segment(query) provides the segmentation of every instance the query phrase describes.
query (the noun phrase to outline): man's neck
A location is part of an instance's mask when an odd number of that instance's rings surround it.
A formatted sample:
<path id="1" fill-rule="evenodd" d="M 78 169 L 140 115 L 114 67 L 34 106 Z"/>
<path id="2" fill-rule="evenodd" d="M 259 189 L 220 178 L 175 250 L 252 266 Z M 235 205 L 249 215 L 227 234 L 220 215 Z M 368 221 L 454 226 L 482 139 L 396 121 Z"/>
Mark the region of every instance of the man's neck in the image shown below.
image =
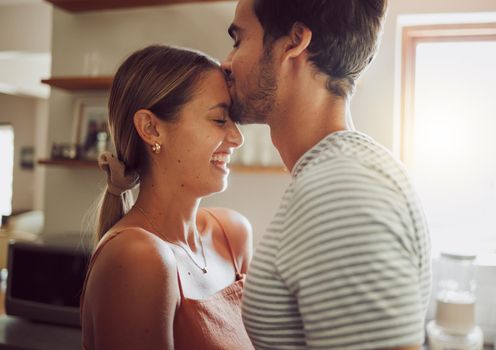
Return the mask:
<path id="1" fill-rule="evenodd" d="M 276 107 L 273 114 L 269 119 L 269 125 L 271 128 L 271 137 L 274 144 L 278 150 L 284 163 L 289 170 L 292 170 L 299 158 L 329 134 L 337 131 L 354 129 L 349 111 L 349 104 L 347 100 L 335 97 L 321 91 L 311 91 L 314 93 L 307 93 L 301 94 L 297 93 L 283 101 Z"/>

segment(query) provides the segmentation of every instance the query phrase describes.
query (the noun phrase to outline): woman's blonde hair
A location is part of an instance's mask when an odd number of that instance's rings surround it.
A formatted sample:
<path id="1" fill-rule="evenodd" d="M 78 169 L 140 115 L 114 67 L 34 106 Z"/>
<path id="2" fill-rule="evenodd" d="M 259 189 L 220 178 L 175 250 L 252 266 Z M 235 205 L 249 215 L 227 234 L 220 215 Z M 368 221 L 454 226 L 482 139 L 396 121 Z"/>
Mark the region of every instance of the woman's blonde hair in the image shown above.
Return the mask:
<path id="1" fill-rule="evenodd" d="M 214 69 L 220 69 L 218 62 L 203 54 L 195 51 L 161 45 L 153 45 L 135 52 L 124 61 L 117 71 L 112 84 L 108 106 L 109 110 L 109 125 L 112 141 L 116 150 L 116 157 L 126 165 L 126 172 L 136 172 L 141 175 L 148 163 L 147 158 L 146 146 L 136 131 L 133 120 L 135 113 L 141 109 L 146 109 L 152 112 L 159 118 L 165 121 L 175 121 L 181 109 L 194 96 L 195 88 L 205 72 Z M 131 191 L 126 191 L 120 196 L 110 194 L 106 189 L 102 195 L 98 208 L 96 227 L 96 240 L 100 240 L 108 230 L 128 212 L 134 203 Z"/>

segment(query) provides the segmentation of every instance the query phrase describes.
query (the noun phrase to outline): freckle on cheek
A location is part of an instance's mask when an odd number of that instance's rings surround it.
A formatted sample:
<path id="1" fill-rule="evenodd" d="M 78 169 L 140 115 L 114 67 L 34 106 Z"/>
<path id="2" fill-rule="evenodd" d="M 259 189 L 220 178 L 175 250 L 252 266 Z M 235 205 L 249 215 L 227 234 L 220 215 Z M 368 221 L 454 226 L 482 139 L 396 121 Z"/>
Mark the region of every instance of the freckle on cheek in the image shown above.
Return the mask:
<path id="1" fill-rule="evenodd" d="M 176 161 L 179 163 L 181 163 L 181 160 L 179 159 Z"/>

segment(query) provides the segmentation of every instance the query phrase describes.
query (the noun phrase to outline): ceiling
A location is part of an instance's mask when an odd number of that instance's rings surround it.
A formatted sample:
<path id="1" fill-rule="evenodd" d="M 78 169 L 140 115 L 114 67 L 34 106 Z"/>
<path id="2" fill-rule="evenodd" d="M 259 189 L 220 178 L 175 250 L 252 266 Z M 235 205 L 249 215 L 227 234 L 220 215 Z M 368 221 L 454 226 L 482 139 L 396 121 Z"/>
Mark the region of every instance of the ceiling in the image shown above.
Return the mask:
<path id="1" fill-rule="evenodd" d="M 29 4 L 41 3 L 44 1 L 42 0 L 0 0 L 0 6 L 14 5 Z"/>

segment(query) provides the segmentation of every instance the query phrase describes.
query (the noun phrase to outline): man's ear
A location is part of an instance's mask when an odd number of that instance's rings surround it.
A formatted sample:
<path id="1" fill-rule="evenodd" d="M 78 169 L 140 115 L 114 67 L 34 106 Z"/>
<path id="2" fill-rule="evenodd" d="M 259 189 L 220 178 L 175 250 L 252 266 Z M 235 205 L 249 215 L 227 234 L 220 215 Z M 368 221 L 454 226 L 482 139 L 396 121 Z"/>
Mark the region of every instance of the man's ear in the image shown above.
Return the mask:
<path id="1" fill-rule="evenodd" d="M 158 130 L 158 119 L 155 114 L 148 110 L 144 109 L 139 109 L 135 114 L 133 118 L 134 125 L 136 130 L 138 134 L 145 143 L 149 145 L 153 145 L 157 142 L 161 144 L 160 138 L 160 134 Z"/>
<path id="2" fill-rule="evenodd" d="M 307 49 L 310 44 L 312 37 L 312 31 L 306 26 L 299 22 L 293 23 L 293 25 L 287 39 L 285 46 L 284 59 L 289 59 L 296 58 L 302 54 Z"/>

